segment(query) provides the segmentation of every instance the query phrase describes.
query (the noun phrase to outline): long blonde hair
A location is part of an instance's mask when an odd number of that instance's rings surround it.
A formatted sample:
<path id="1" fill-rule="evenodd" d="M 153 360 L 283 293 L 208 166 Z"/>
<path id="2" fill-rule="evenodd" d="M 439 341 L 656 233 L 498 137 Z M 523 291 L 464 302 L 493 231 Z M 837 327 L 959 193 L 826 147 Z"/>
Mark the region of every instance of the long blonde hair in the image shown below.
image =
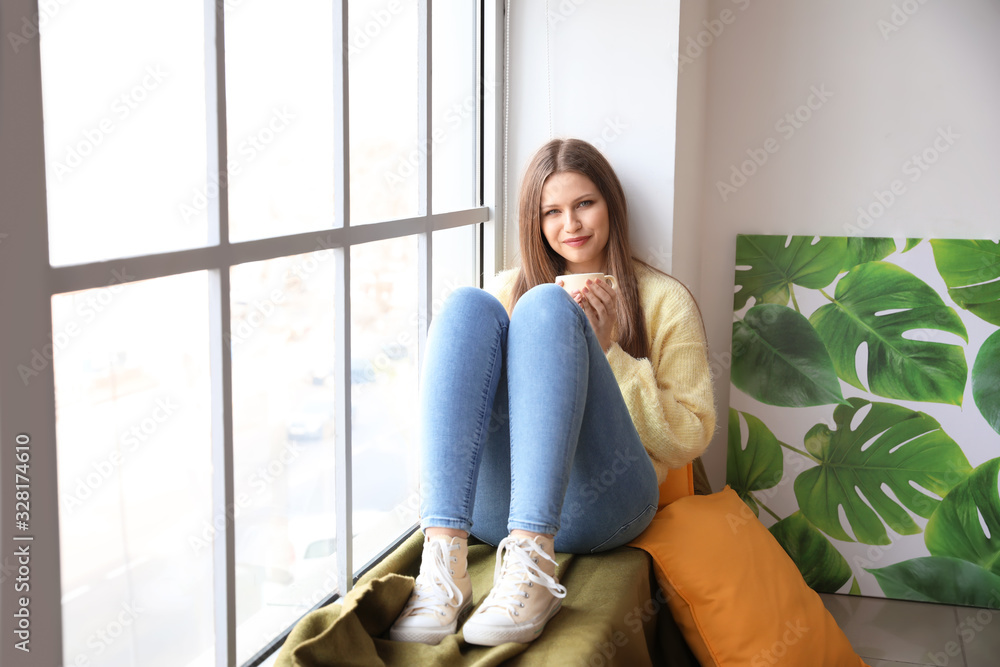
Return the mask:
<path id="1" fill-rule="evenodd" d="M 536 285 L 553 282 L 557 276 L 565 273 L 565 259 L 553 250 L 543 235 L 541 219 L 541 200 L 543 185 L 551 174 L 563 172 L 576 172 L 585 176 L 595 184 L 607 204 L 609 223 L 606 269 L 617 278 L 619 305 L 617 321 L 618 344 L 634 358 L 648 358 L 648 342 L 629 241 L 627 204 L 623 188 L 607 159 L 592 144 L 576 139 L 554 139 L 538 150 L 528 165 L 522 180 L 519 196 L 519 242 L 521 266 L 512 294 L 512 307 L 523 294 Z"/>

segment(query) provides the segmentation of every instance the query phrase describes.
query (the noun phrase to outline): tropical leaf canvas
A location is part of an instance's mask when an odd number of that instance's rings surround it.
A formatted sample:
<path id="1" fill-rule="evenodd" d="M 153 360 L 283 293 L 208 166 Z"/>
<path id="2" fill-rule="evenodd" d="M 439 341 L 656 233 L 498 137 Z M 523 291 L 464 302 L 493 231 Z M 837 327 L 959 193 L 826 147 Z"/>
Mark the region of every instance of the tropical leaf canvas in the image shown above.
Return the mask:
<path id="1" fill-rule="evenodd" d="M 739 235 L 736 246 L 727 482 L 757 515 L 796 564 L 808 584 L 818 591 L 1000 608 L 1000 244 L 995 240 L 971 240 Z"/>

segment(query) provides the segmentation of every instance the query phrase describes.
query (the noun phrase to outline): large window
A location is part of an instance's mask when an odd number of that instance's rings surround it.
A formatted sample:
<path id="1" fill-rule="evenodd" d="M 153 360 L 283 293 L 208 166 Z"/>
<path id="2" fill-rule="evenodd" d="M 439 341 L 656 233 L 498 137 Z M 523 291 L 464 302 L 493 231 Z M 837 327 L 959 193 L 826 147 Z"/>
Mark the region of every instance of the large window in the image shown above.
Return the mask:
<path id="1" fill-rule="evenodd" d="M 477 285 L 495 266 L 500 6 L 466 0 L 178 0 L 167 3 L 94 0 L 86 3 L 56 3 L 40 23 L 40 35 L 18 47 L 40 53 L 40 65 L 17 64 L 40 82 L 41 121 L 24 121 L 44 139 L 43 227 L 26 215 L 0 236 L 0 252 L 33 252 L 40 283 L 18 287 L 31 304 L 0 352 L 4 367 L 24 369 L 0 381 L 4 444 L 18 432 L 39 443 L 50 430 L 54 446 L 33 445 L 35 507 L 53 506 L 51 543 L 41 531 L 36 544 L 55 558 L 35 561 L 36 599 L 57 598 L 55 647 L 37 647 L 35 656 L 56 652 L 48 664 L 120 666 L 257 664 L 301 615 L 347 592 L 355 577 L 415 527 L 419 500 L 415 408 L 424 338 L 429 321 L 448 293 L 461 285 Z M 30 392 L 34 403 L 18 422 L 19 391 Z M 31 345 L 42 326 L 50 332 L 45 344 Z"/>

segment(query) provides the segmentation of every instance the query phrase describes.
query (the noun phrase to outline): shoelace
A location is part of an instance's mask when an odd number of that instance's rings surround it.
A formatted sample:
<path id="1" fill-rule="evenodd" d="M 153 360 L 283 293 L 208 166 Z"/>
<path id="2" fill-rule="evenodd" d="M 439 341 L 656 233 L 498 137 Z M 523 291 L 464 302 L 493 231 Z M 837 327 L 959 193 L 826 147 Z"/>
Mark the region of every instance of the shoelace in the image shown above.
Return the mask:
<path id="1" fill-rule="evenodd" d="M 429 544 L 422 561 L 421 570 L 415 582 L 414 595 L 409 606 L 409 614 L 430 613 L 445 615 L 444 606 L 460 607 L 464 601 L 464 594 L 453 581 L 450 569 L 446 565 L 446 561 L 457 560 L 449 554 L 460 549 L 458 544 L 448 545 L 439 540 L 433 540 Z"/>
<path id="2" fill-rule="evenodd" d="M 524 606 L 522 601 L 528 594 L 518 587 L 523 584 L 539 584 L 547 588 L 554 597 L 565 598 L 568 589 L 557 583 L 554 578 L 541 570 L 537 564 L 536 554 L 556 565 L 556 562 L 536 542 L 522 538 L 507 537 L 500 541 L 494 575 L 494 587 L 484 604 L 484 608 L 499 608 L 513 616 L 519 616 L 519 609 Z"/>

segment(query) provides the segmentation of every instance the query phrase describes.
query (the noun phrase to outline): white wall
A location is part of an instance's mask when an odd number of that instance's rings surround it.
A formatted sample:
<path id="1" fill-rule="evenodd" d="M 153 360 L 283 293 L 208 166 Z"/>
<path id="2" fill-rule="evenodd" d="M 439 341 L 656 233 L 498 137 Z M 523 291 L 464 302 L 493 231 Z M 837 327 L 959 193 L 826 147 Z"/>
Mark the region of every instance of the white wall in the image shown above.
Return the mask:
<path id="1" fill-rule="evenodd" d="M 700 247 L 699 297 L 715 362 L 720 429 L 705 459 L 715 489 L 724 483 L 729 374 L 724 354 L 730 349 L 735 238 L 738 233 L 847 235 L 859 229 L 865 236 L 987 238 L 1000 237 L 1000 71 L 1000 4 L 993 0 L 768 0 L 708 0 L 707 5 L 685 2 L 682 11 L 681 48 L 700 25 L 691 15 L 706 14 L 709 22 L 728 9 L 734 18 L 699 56 L 692 76 L 705 79 L 691 83 L 681 74 L 679 104 L 684 118 L 703 117 L 703 151 L 696 140 L 678 146 L 677 165 L 704 162 L 699 192 L 678 188 L 676 207 L 697 217 L 677 220 L 677 239 L 696 237 Z M 777 149 L 737 191 L 720 195 L 718 184 L 770 138 Z M 895 180 L 901 194 L 864 228 L 858 224 L 858 207 L 872 207 Z M 829 99 L 812 98 L 814 110 L 799 110 L 805 120 L 798 129 L 776 123 L 808 102 L 814 89 L 829 91 Z M 923 169 L 911 160 L 925 151 L 934 162 Z M 951 128 L 951 140 L 936 139 Z"/>
<path id="2" fill-rule="evenodd" d="M 523 169 L 533 153 L 551 138 L 575 137 L 591 141 L 605 153 L 622 182 L 628 197 L 631 212 L 633 253 L 665 271 L 671 269 L 673 208 L 675 116 L 677 87 L 676 47 L 679 0 L 547 0 L 511 0 L 508 171 L 508 235 L 505 265 L 510 266 L 517 254 L 516 206 L 518 186 Z"/>

